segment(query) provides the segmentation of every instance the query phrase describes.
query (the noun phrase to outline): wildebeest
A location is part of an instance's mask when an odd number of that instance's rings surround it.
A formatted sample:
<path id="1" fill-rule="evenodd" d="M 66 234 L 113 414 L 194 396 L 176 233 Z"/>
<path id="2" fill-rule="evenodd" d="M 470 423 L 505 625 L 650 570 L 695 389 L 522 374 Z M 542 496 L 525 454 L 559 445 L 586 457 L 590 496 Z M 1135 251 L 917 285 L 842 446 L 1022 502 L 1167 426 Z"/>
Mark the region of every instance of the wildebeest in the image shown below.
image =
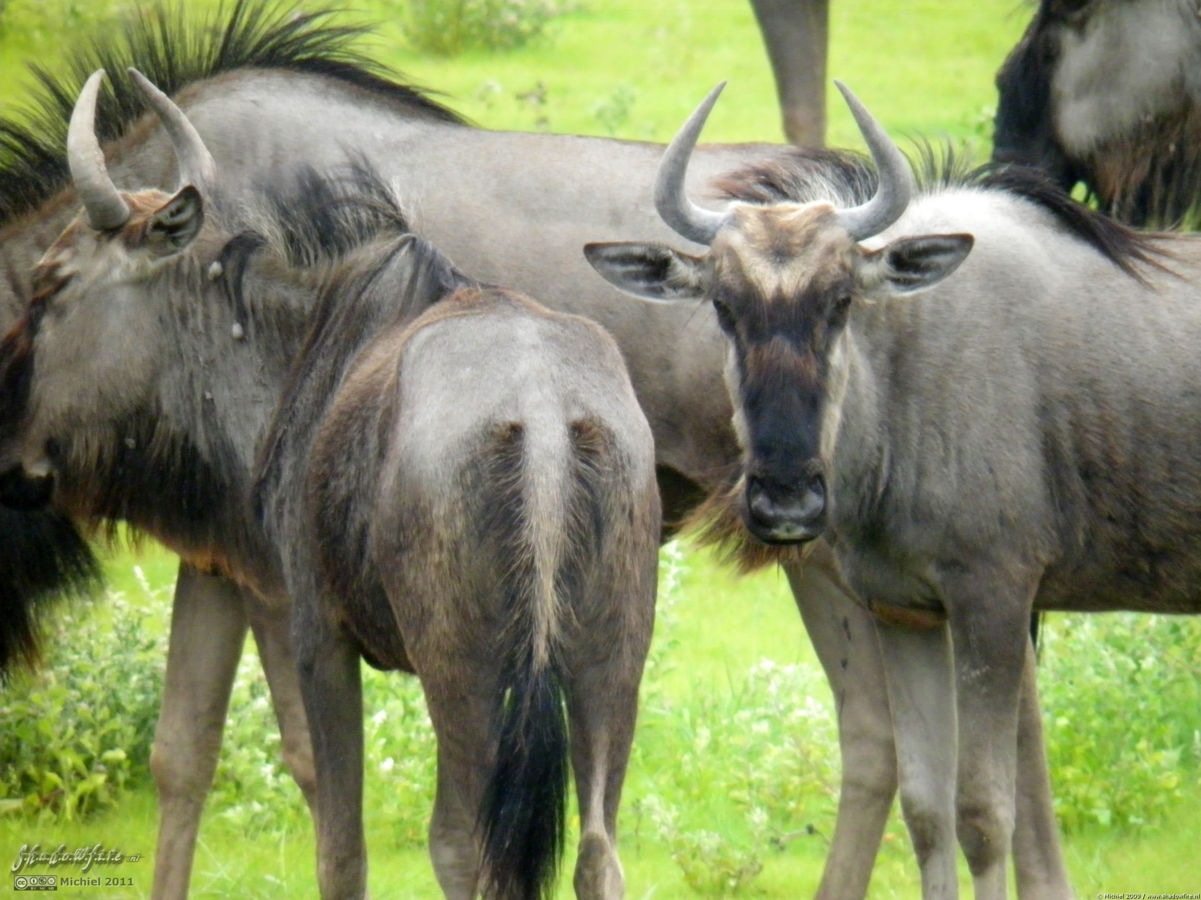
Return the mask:
<path id="1" fill-rule="evenodd" d="M 829 532 L 850 585 L 877 614 L 898 746 L 902 803 L 920 861 L 925 898 L 955 896 L 955 833 L 974 873 L 977 897 L 1005 897 L 1005 866 L 1013 829 L 1019 683 L 1030 662 L 1026 628 L 1032 609 L 1131 609 L 1201 612 L 1201 477 L 1195 450 L 1201 417 L 1194 362 L 1201 331 L 1197 284 L 1201 263 L 1196 241 L 1138 235 L 1082 207 L 1023 169 L 982 175 L 914 193 L 911 165 L 860 104 L 846 95 L 881 172 L 877 194 L 853 206 L 834 199 L 731 203 L 719 210 L 697 208 L 682 189 L 683 171 L 716 92 L 701 105 L 665 154 L 656 191 L 660 212 L 679 234 L 708 248 L 698 256 L 656 244 L 596 244 L 586 250 L 592 263 L 614 283 L 651 300 L 705 299 L 713 306 L 729 343 L 727 378 L 743 452 L 741 477 L 732 500 L 750 531 L 766 543 L 803 542 Z"/>
<path id="2" fill-rule="evenodd" d="M 357 354 L 347 352 L 345 335 L 379 312 L 330 291 L 336 316 L 304 351 L 267 469 L 265 494 L 288 558 L 295 605 L 295 634 L 318 773 L 319 872 L 323 897 L 361 897 L 366 882 L 361 809 L 361 749 L 347 737 L 361 730 L 358 661 L 361 653 L 378 665 L 415 670 L 421 680 L 439 742 L 436 806 L 431 831 L 431 854 L 446 897 L 535 897 L 545 895 L 563 839 L 568 734 L 580 802 L 581 846 L 574 882 L 579 897 L 621 897 L 625 885 L 616 853 L 617 807 L 632 737 L 639 679 L 650 640 L 660 526 L 652 440 L 613 342 L 590 320 L 550 313 L 515 294 L 468 287 L 454 274 L 432 284 L 448 293 L 414 322 L 385 324 Z M 298 471 L 306 485 L 300 492 L 279 471 Z M 336 396 L 328 399 L 323 390 L 344 369 Z"/>
<path id="3" fill-rule="evenodd" d="M 276 197 L 278 222 L 252 233 L 206 198 L 217 192 L 215 164 L 180 111 L 145 82 L 150 100 L 176 142 L 183 186 L 174 196 L 155 190 L 120 194 L 108 178 L 91 125 L 102 71 L 83 88 L 68 140 L 73 179 L 86 210 L 47 251 L 32 279 L 39 297 L 13 332 L 5 387 L 20 377 L 19 439 L 26 472 L 55 479 L 66 506 L 97 516 L 108 502 L 186 546 L 201 532 L 226 569 L 268 601 L 283 602 L 284 582 L 295 592 L 299 656 L 319 771 L 320 872 L 324 896 L 360 896 L 364 888 L 359 793 L 362 712 L 357 678 L 360 653 L 377 666 L 415 671 L 422 681 L 439 741 L 439 782 L 430 850 L 447 896 L 539 897 L 546 891 L 563 842 L 569 721 L 583 827 L 576 882 L 581 897 L 619 897 L 623 886 L 615 849 L 617 804 L 632 736 L 638 685 L 652 627 L 660 523 L 652 438 L 614 342 L 592 321 L 546 311 L 518 295 L 476 287 L 404 226 L 398 209 L 385 207 L 387 189 L 363 169 L 349 191 L 309 173 L 300 189 L 304 202 Z M 309 320 L 316 326 L 292 377 L 272 458 L 303 472 L 313 500 L 291 532 L 278 523 L 272 541 L 258 528 L 248 493 L 254 462 Z M 334 229 L 306 245 L 303 229 L 282 216 L 342 217 L 342 242 L 362 245 L 322 270 L 288 261 L 327 254 Z M 199 482 L 211 493 L 209 513 L 182 525 L 172 520 L 174 491 Z M 285 478 L 275 484 L 274 505 L 285 505 L 304 487 Z M 138 440 L 128 440 L 132 421 L 155 422 Z M 281 248 L 272 247 L 272 226 L 290 231 Z M 90 341 L 121 352 L 79 352 Z"/>
<path id="4" fill-rule="evenodd" d="M 289 187 L 300 164 L 324 169 L 346 164 L 349 147 L 368 160 L 404 199 L 410 224 L 474 277 L 512 286 L 560 310 L 582 314 L 606 326 L 623 350 L 634 386 L 655 435 L 657 468 L 667 530 L 673 532 L 707 492 L 720 488 L 738 454 L 721 379 L 724 343 L 710 311 L 655 306 L 636 310 L 586 267 L 578 248 L 590 238 L 667 237 L 648 198 L 660 150 L 655 145 L 561 135 L 490 132 L 469 127 L 413 90 L 386 78 L 348 42 L 356 34 L 319 13 L 295 16 L 240 1 L 220 25 L 152 16 L 129 30 L 129 47 L 106 45 L 71 62 L 75 76 L 52 84 L 32 126 L 0 122 L 0 136 L 14 155 L 0 167 L 0 296 L 21 308 L 32 292 L 26 274 L 76 209 L 60 144 L 82 75 L 103 64 L 115 75 L 111 93 L 101 93 L 98 122 L 113 179 L 120 185 L 177 185 L 168 139 L 142 115 L 141 94 L 119 71 L 132 62 L 152 67 L 154 81 L 176 95 L 220 166 L 223 194 Z M 194 565 L 184 568 L 176 594 L 164 702 L 152 760 L 162 809 L 154 894 L 185 896 L 199 812 L 215 766 L 229 688 L 249 617 L 258 640 L 284 738 L 285 757 L 305 790 L 312 789 L 309 743 L 284 624 L 287 617 L 217 575 L 228 561 L 194 548 L 174 543 Z M 836 823 L 820 895 L 839 898 L 863 896 L 896 787 L 896 757 L 872 620 L 848 595 L 826 545 L 819 542 L 803 565 L 795 554 L 782 562 L 837 703 L 843 775 Z M 777 162 L 795 185 L 874 186 L 872 169 L 854 154 L 792 151 L 770 144 L 698 147 L 689 177 L 698 191 L 722 174 L 754 162 Z M 1020 859 L 1019 877 L 1038 885 L 1054 865 L 1046 861 L 1048 843 L 1034 839 Z M 210 515 L 205 484 L 175 502 L 186 531 L 193 516 Z M 757 190 L 775 197 L 781 186 L 764 177 Z M 201 456 L 211 469 L 225 464 L 223 454 Z M 1022 797 L 1039 797 L 1037 784 Z M 104 514 L 126 514 L 114 504 Z"/>
<path id="5" fill-rule="evenodd" d="M 1196 210 L 1201 174 L 1201 18 L 1194 0 L 1095 0 L 1085 3 L 1062 0 L 1041 0 L 1031 22 L 998 73 L 994 158 L 1042 167 L 1066 190 L 1081 181 L 1105 211 L 1131 224 L 1171 226 Z"/>

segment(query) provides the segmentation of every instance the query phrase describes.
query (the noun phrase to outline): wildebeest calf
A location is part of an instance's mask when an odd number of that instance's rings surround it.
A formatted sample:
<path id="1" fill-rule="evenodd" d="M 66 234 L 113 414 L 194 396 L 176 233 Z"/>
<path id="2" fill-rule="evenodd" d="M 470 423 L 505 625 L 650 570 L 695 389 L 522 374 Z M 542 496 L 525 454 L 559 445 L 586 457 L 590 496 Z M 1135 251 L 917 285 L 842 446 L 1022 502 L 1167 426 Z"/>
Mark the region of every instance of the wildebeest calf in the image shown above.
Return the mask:
<path id="1" fill-rule="evenodd" d="M 551 312 L 516 294 L 465 286 L 410 323 L 399 321 L 384 329 L 354 358 L 314 435 L 301 512 L 289 521 L 303 532 L 290 539 L 296 646 L 316 756 L 323 895 L 357 897 L 362 885 L 360 756 L 346 753 L 346 736 L 362 729 L 357 666 L 360 652 L 379 665 L 415 670 L 421 681 L 438 738 L 437 798 L 430 847 L 445 895 L 535 898 L 547 890 L 563 838 L 568 726 L 580 804 L 582 840 L 574 884 L 580 897 L 620 897 L 624 883 L 614 847 L 617 806 L 633 732 L 637 691 L 653 623 L 659 517 L 652 439 L 615 345 L 599 326 L 581 318 Z M 338 356 L 318 339 L 305 356 Z M 338 328 L 324 335 L 337 344 Z"/>

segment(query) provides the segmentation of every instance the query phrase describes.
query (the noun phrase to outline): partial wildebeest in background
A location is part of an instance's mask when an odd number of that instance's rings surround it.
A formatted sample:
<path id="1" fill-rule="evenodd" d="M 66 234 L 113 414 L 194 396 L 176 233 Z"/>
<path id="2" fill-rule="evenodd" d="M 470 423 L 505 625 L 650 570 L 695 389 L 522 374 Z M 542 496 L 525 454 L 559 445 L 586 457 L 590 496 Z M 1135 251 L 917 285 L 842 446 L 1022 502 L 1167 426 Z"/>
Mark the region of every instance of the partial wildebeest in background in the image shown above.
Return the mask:
<path id="1" fill-rule="evenodd" d="M 1172 228 L 1196 210 L 1201 190 L 1201 18 L 1196 0 L 1040 0 L 1035 16 L 996 76 L 999 94 L 994 139 L 994 159 L 1042 167 L 1065 190 L 1082 182 L 1106 212 L 1128 223 Z"/>
<path id="2" fill-rule="evenodd" d="M 181 112 L 145 81 L 142 86 L 176 144 L 183 187 L 173 196 L 152 189 L 123 195 L 111 184 L 92 128 L 100 71 L 85 84 L 67 137 L 73 178 L 86 210 L 49 249 L 32 278 L 39 297 L 9 338 L 4 385 L 25 384 L 12 423 L 26 473 L 51 478 L 65 505 L 87 516 L 107 516 L 115 504 L 125 518 L 185 547 L 203 546 L 236 580 L 281 605 L 296 590 L 300 658 L 319 768 L 320 877 L 324 896 L 362 896 L 360 653 L 379 666 L 418 672 L 439 739 L 439 787 L 431 836 L 433 862 L 447 896 L 538 897 L 547 890 L 563 842 L 569 720 L 583 828 L 575 882 L 582 897 L 619 897 L 623 884 L 615 850 L 617 805 L 633 732 L 638 683 L 651 634 L 660 523 L 652 437 L 613 340 L 591 321 L 546 311 L 515 295 L 476 288 L 405 227 L 383 184 L 361 167 L 346 185 L 308 173 L 293 197 L 271 197 L 278 210 L 237 210 L 261 229 L 248 233 L 222 207 L 214 162 Z M 315 495 L 305 517 L 264 535 L 248 501 L 253 462 L 284 390 L 286 374 L 310 322 L 315 327 L 292 381 L 270 457 L 301 480 L 284 478 L 264 493 L 272 509 L 283 508 L 308 484 Z M 201 489 L 210 497 L 204 514 L 183 520 L 172 502 L 179 492 Z M 328 418 L 319 415 L 340 381 Z"/>
<path id="3" fill-rule="evenodd" d="M 477 278 L 510 285 L 554 308 L 600 321 L 616 339 L 653 432 L 666 534 L 673 534 L 706 494 L 721 487 L 738 454 L 721 377 L 725 343 L 708 309 L 631 304 L 590 270 L 579 250 L 590 238 L 668 238 L 649 199 L 661 147 L 652 144 L 561 135 L 496 132 L 472 128 L 366 59 L 353 42 L 357 32 L 322 12 L 293 15 L 290 9 L 241 0 L 211 22 L 152 11 L 68 60 L 69 76 L 48 80 L 31 116 L 0 122 L 0 306 L 24 307 L 31 294 L 27 274 L 76 209 L 62 148 L 73 101 L 87 73 L 104 64 L 116 78 L 101 96 L 97 127 L 105 138 L 110 172 L 118 184 L 171 188 L 179 182 L 164 131 L 143 115 L 142 95 L 122 73 L 128 64 L 147 65 L 181 102 L 220 166 L 222 192 L 235 207 L 242 191 L 251 202 L 269 188 L 288 191 L 300 166 L 345 166 L 349 147 L 365 157 L 412 207 L 409 224 Z M 215 767 L 230 689 L 248 625 L 254 630 L 284 740 L 284 758 L 307 795 L 313 785 L 309 744 L 283 611 L 222 576 L 226 561 L 208 552 L 209 539 L 184 544 L 139 519 L 187 559 L 176 588 L 163 704 L 152 759 L 161 812 L 153 892 L 156 897 L 185 897 L 200 813 Z M 896 788 L 896 756 L 872 618 L 849 597 L 827 545 L 818 542 L 803 565 L 797 553 L 782 558 L 797 605 L 836 699 L 843 778 L 820 896 L 841 898 L 863 897 Z M 775 164 L 752 186 L 767 202 L 801 190 L 867 196 L 876 184 L 871 166 L 855 153 L 797 151 L 765 144 L 697 147 L 689 175 L 694 192 L 710 189 L 719 176 L 751 163 Z M 185 534 L 215 515 L 207 485 L 200 483 L 171 500 Z M 1019 878 L 1041 884 L 1047 846 L 1031 828 L 1030 852 L 1019 857 Z M 209 470 L 226 466 L 226 448 L 205 444 L 192 455 Z M 145 422 L 122 435 L 143 449 Z M 236 341 L 213 349 L 214 359 L 241 352 Z M 111 502 L 105 516 L 143 515 Z M 237 265 L 250 244 L 237 244 L 228 263 Z M 326 220 L 315 210 L 311 230 L 318 235 Z M 233 390 L 197 385 L 217 399 Z M 263 375 L 244 373 L 244 386 L 256 386 Z M 1036 733 L 1040 723 L 1035 713 L 1023 721 Z M 1038 797 L 1037 785 L 1021 796 Z"/>
<path id="4" fill-rule="evenodd" d="M 0 506 L 0 686 L 15 669 L 32 666 L 38 661 L 46 616 L 52 614 L 52 602 L 67 597 L 87 594 L 99 586 L 99 567 L 91 550 L 68 517 L 59 513 L 43 511 L 27 512 Z"/>
<path id="5" fill-rule="evenodd" d="M 902 802 L 922 868 L 924 898 L 956 897 L 955 833 L 972 868 L 977 898 L 1006 898 L 1006 861 L 1014 832 L 1020 684 L 1032 669 L 1027 627 L 1032 609 L 1131 609 L 1165 612 L 1201 612 L 1201 472 L 1196 453 L 1201 416 L 1195 359 L 1201 340 L 1201 242 L 1140 236 L 1072 202 L 1037 174 L 1021 168 L 954 180 L 915 196 L 911 166 L 861 105 L 846 95 L 881 172 L 877 195 L 858 205 L 824 201 L 733 202 L 721 210 L 701 209 L 687 199 L 682 175 L 716 91 L 685 125 L 664 156 L 656 193 L 663 218 L 686 239 L 708 246 L 699 257 L 659 244 L 590 245 L 588 258 L 612 282 L 650 300 L 709 300 L 729 341 L 727 378 L 742 448 L 742 474 L 730 499 L 751 532 L 767 543 L 805 542 L 831 531 L 845 578 L 877 615 L 898 747 Z M 1034 897 L 1069 896 L 1067 882 L 1039 887 Z"/>
<path id="6" fill-rule="evenodd" d="M 824 147 L 826 126 L 826 66 L 828 39 L 829 0 L 751 0 L 772 68 L 781 110 L 784 134 L 791 143 L 806 147 Z"/>

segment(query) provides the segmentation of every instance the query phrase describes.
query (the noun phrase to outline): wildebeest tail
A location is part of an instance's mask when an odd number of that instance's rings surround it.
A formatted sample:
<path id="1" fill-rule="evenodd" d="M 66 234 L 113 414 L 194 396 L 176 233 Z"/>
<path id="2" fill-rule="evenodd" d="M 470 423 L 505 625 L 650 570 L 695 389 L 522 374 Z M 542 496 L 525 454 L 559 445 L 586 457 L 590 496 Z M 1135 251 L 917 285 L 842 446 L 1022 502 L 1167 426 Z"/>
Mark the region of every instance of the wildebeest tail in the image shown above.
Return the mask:
<path id="1" fill-rule="evenodd" d="M 99 566 L 89 546 L 68 518 L 52 512 L 19 512 L 0 506 L 0 532 L 4 537 L 0 552 L 0 681 L 4 680 L 18 667 L 35 665 L 38 659 L 45 614 L 56 599 L 80 594 L 96 586 L 100 578 Z"/>
<path id="2" fill-rule="evenodd" d="M 505 627 L 501 628 L 499 652 L 505 663 L 494 727 L 498 742 L 497 760 L 486 789 L 480 815 L 484 860 L 481 890 L 485 897 L 530 900 L 551 895 L 564 844 L 565 802 L 568 778 L 568 738 L 563 696 L 562 631 L 583 586 L 583 576 L 598 547 L 601 494 L 595 465 L 601 432 L 592 425 L 578 423 L 560 434 L 534 434 L 518 424 L 502 425 L 497 436 L 502 449 L 492 459 L 492 490 L 501 489 L 485 526 L 510 544 L 494 550 L 504 554 Z"/>

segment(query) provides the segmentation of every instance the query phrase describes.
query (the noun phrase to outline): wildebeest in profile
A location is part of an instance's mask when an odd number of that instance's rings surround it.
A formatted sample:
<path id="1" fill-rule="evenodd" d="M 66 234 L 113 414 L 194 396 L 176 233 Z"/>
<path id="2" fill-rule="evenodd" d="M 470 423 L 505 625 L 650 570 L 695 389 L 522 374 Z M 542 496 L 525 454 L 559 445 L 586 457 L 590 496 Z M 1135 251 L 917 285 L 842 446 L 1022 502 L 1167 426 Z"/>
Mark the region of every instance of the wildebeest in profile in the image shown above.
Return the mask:
<path id="1" fill-rule="evenodd" d="M 847 580 L 876 614 L 898 744 L 902 804 L 921 863 L 924 898 L 956 897 L 955 837 L 968 858 L 978 898 L 1006 898 L 1006 863 L 1014 834 L 1019 686 L 1032 667 L 1027 627 L 1032 609 L 1126 609 L 1201 613 L 1201 471 L 1195 454 L 1201 419 L 1195 360 L 1201 337 L 1201 241 L 1143 236 L 1075 203 L 1028 169 L 987 170 L 916 193 L 911 165 L 862 106 L 846 94 L 881 174 L 876 196 L 850 208 L 830 201 L 733 202 L 720 210 L 698 208 L 683 190 L 683 172 L 716 91 L 693 115 L 664 155 L 656 195 L 662 216 L 682 236 L 707 247 L 699 256 L 659 244 L 591 244 L 588 258 L 612 283 L 654 300 L 704 299 L 714 306 L 728 341 L 727 379 L 743 450 L 741 479 L 731 499 L 749 530 L 765 542 L 804 542 L 830 531 Z M 1032 897 L 1071 896 L 1067 881 L 1039 888 Z"/>
<path id="2" fill-rule="evenodd" d="M 1065 190 L 1082 182 L 1103 210 L 1127 223 L 1171 228 L 1196 210 L 1201 182 L 1201 20 L 1193 0 L 1042 0 L 1020 41 L 1009 54 L 997 76 L 998 98 L 994 142 L 994 159 L 1041 167 Z"/>
<path id="3" fill-rule="evenodd" d="M 569 745 L 580 795 L 582 841 L 575 882 L 581 897 L 618 897 L 623 883 L 615 849 L 617 804 L 632 736 L 639 681 L 652 627 L 659 516 L 652 438 L 613 340 L 588 320 L 549 312 L 516 295 L 474 286 L 429 245 L 409 233 L 386 188 L 363 166 L 339 182 L 306 171 L 295 197 L 270 196 L 260 210 L 223 208 L 214 162 L 183 113 L 143 79 L 142 86 L 175 145 L 183 186 L 177 193 L 116 191 L 92 129 L 100 71 L 81 92 L 68 139 L 73 178 L 86 210 L 48 250 L 33 278 L 39 297 L 10 336 L 4 386 L 20 386 L 4 426 L 28 475 L 52 479 L 63 502 L 83 516 L 126 519 L 195 558 L 199 555 L 278 604 L 296 595 L 302 667 L 318 762 L 319 870 L 325 896 L 358 896 L 365 889 L 361 821 L 361 707 L 356 676 L 360 653 L 377 665 L 418 672 L 439 738 L 439 783 L 430 843 L 435 866 L 447 896 L 537 897 L 548 889 L 561 848 Z M 259 498 L 273 526 L 263 530 L 250 501 L 256 459 L 278 407 Z"/>

